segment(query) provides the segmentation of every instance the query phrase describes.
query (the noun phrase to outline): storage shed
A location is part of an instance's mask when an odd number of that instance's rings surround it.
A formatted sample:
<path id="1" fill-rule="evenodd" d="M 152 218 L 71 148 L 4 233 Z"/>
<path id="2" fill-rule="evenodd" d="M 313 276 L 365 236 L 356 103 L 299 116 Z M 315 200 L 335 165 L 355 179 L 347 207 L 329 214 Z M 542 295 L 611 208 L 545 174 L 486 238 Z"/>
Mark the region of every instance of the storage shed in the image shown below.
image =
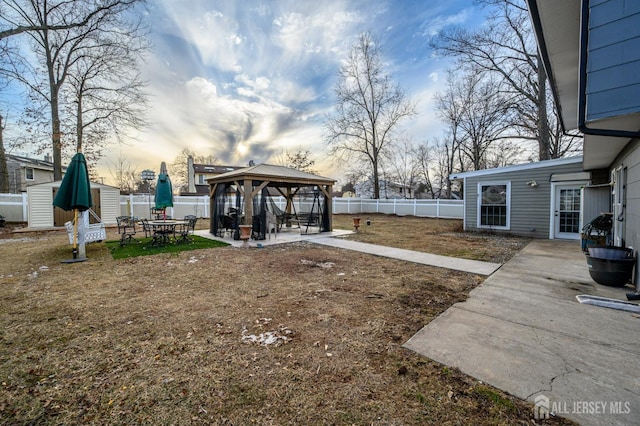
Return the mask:
<path id="1" fill-rule="evenodd" d="M 63 227 L 67 221 L 72 221 L 74 216 L 72 211 L 65 211 L 53 206 L 53 200 L 60 187 L 61 181 L 57 181 L 33 185 L 27 188 L 28 200 L 28 228 L 37 228 Z M 120 215 L 120 193 L 119 188 L 102 184 L 91 182 L 92 200 L 93 204 L 92 209 L 105 225 L 116 225 L 116 217 Z M 90 223 L 95 223 L 97 220 L 90 214 Z"/>
<path id="2" fill-rule="evenodd" d="M 580 239 L 580 232 L 584 222 L 594 218 L 582 216 L 582 199 L 583 189 L 589 185 L 601 183 L 592 176 L 592 172 L 583 172 L 582 156 L 578 156 L 455 174 L 451 176 L 452 180 L 462 180 L 464 199 L 464 229 L 475 231 L 485 230 L 539 238 L 558 239 Z"/>

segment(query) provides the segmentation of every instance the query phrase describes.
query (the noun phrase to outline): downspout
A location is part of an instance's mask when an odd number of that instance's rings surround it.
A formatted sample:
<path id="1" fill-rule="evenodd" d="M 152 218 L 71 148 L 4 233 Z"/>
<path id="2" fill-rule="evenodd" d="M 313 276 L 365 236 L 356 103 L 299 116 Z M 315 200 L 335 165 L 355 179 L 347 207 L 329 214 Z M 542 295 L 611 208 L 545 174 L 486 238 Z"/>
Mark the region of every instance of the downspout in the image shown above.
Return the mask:
<path id="1" fill-rule="evenodd" d="M 579 80 L 578 121 L 578 129 L 584 134 L 600 136 L 620 137 L 631 138 L 640 138 L 640 132 L 636 131 L 629 131 L 609 129 L 600 129 L 588 127 L 586 123 L 586 97 L 587 75 L 588 44 L 589 30 L 589 0 L 582 0 L 581 23 L 580 46 Z"/>

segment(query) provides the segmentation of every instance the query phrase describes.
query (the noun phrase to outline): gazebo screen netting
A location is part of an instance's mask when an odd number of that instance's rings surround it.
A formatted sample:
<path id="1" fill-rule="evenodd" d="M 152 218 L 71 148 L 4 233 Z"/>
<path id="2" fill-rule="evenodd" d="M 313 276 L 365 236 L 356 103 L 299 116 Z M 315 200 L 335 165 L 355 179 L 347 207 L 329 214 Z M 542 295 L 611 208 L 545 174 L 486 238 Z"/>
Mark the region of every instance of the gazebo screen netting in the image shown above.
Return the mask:
<path id="1" fill-rule="evenodd" d="M 244 196 L 235 183 L 219 183 L 215 190 L 210 233 L 221 237 L 230 232 L 234 239 L 239 239 L 239 225 L 243 223 L 252 224 L 252 238 L 256 240 L 264 240 L 268 232 L 274 229 L 267 230 L 267 213 L 277 218 L 277 227 L 287 227 L 298 226 L 302 234 L 329 231 L 330 223 L 326 206 L 327 200 L 323 192 L 316 186 L 297 186 L 291 191 L 289 200 L 279 195 L 273 196 L 276 191 L 271 186 L 266 186 L 253 196 L 252 201 L 253 216 L 251 221 L 245 220 L 244 203 Z M 253 180 L 253 186 L 244 188 L 245 195 L 249 191 L 254 192 L 262 182 Z"/>

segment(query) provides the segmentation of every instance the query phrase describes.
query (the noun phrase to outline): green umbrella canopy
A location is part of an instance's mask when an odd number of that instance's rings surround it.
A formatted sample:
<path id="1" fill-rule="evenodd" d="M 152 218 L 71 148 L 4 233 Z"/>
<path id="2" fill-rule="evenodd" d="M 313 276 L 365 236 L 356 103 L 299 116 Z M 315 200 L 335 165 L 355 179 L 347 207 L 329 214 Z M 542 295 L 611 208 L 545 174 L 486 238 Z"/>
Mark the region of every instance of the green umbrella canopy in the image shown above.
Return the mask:
<path id="1" fill-rule="evenodd" d="M 162 162 L 161 169 L 159 174 L 155 192 L 155 209 L 162 209 L 173 206 L 173 200 L 172 185 L 166 169 L 166 166 L 164 162 Z"/>
<path id="2" fill-rule="evenodd" d="M 53 201 L 53 205 L 67 211 L 76 209 L 82 211 L 89 209 L 92 205 L 92 201 L 89 176 L 85 157 L 81 152 L 77 152 L 73 157 L 67 169 L 62 181 L 59 189 Z"/>

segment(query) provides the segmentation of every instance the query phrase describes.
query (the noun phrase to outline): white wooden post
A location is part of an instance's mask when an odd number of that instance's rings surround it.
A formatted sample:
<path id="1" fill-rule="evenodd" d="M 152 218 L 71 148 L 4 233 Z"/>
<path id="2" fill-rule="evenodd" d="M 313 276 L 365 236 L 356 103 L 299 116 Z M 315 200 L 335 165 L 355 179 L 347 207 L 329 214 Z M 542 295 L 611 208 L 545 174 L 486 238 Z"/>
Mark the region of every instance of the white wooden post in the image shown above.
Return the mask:
<path id="1" fill-rule="evenodd" d="M 27 222 L 28 222 L 28 202 L 27 193 L 25 192 L 23 193 L 22 194 L 22 216 L 24 221 Z"/>

